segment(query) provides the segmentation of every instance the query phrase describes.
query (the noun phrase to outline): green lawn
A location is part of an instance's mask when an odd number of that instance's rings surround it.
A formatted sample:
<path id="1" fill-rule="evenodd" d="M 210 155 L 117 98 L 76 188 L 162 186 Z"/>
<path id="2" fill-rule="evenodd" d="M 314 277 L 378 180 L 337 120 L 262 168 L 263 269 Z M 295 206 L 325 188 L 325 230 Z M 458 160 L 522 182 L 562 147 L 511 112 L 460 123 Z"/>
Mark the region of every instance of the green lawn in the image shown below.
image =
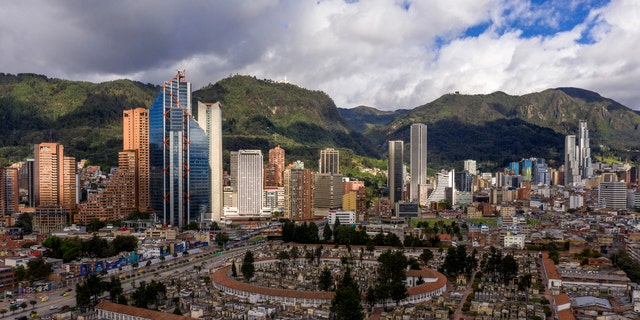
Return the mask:
<path id="1" fill-rule="evenodd" d="M 439 221 L 442 221 L 445 225 L 449 225 L 453 222 L 457 222 L 457 219 L 453 219 L 433 218 L 429 218 L 427 219 L 414 219 L 410 220 L 410 224 L 414 227 L 417 226 L 418 222 L 422 222 L 423 221 L 428 222 L 430 226 L 432 226 Z"/>
<path id="2" fill-rule="evenodd" d="M 468 219 L 464 219 L 470 224 L 485 224 L 489 226 L 497 226 L 498 222 L 498 218 L 466 218 Z"/>

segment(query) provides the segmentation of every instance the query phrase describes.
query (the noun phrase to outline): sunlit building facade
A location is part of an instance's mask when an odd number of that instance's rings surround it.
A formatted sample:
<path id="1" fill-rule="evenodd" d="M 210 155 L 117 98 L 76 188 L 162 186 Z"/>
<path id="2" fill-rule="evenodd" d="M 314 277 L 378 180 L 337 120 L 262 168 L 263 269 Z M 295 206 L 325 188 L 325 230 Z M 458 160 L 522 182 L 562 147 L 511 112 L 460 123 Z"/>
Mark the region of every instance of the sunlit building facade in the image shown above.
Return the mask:
<path id="1" fill-rule="evenodd" d="M 205 215 L 209 210 L 210 185 L 209 180 L 209 161 L 208 138 L 206 133 L 198 124 L 192 116 L 191 99 L 191 84 L 186 81 L 185 72 L 181 71 L 170 80 L 165 82 L 149 110 L 150 124 L 150 184 L 151 204 L 156 213 L 164 224 L 182 227 L 192 221 L 203 221 Z"/>

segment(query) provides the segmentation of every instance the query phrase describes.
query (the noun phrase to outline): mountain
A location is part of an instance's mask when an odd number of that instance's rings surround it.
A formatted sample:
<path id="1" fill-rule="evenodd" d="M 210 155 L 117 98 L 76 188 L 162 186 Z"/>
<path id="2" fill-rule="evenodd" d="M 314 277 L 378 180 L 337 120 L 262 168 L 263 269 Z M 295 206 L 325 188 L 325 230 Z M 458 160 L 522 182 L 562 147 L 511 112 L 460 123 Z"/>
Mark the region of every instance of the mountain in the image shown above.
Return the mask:
<path id="1" fill-rule="evenodd" d="M 377 150 L 364 136 L 352 129 L 343 118 L 331 98 L 325 92 L 308 90 L 292 84 L 257 79 L 250 76 L 235 75 L 193 92 L 192 96 L 194 101 L 215 102 L 220 101 L 222 105 L 223 129 L 223 146 L 225 150 L 251 149 L 260 149 L 265 151 L 279 143 L 286 150 L 287 162 L 298 160 L 304 161 L 306 167 L 316 168 L 320 149 L 327 147 L 350 149 L 356 154 L 372 157 L 379 157 Z"/>
<path id="2" fill-rule="evenodd" d="M 601 96 L 594 92 L 576 88 L 557 88 L 515 97 L 502 92 L 483 95 L 448 94 L 421 106 L 368 133 L 369 137 L 377 141 L 381 149 L 384 149 L 384 141 L 392 139 L 401 139 L 408 141 L 410 123 L 420 122 L 428 124 L 429 137 L 428 142 L 430 168 L 452 163 L 460 164 L 464 159 L 475 159 L 489 168 L 501 167 L 510 161 L 533 156 L 563 162 L 564 135 L 576 133 L 579 120 L 587 119 L 593 155 L 613 149 L 620 151 L 639 148 L 640 142 L 640 115 L 615 101 Z"/>
<path id="3" fill-rule="evenodd" d="M 34 74 L 0 74 L 0 161 L 0 166 L 32 157 L 33 144 L 48 141 L 56 141 L 65 145 L 65 153 L 104 167 L 117 165 L 117 156 L 122 147 L 122 110 L 140 107 L 148 108 L 159 91 L 159 86 L 124 80 L 96 83 L 62 80 Z M 223 141 L 225 150 L 260 149 L 264 152 L 279 143 L 287 151 L 287 161 L 303 160 L 310 169 L 316 167 L 320 149 L 327 147 L 341 148 L 347 160 L 350 155 L 346 150 L 352 150 L 355 154 L 373 157 L 379 156 L 376 148 L 361 134 L 352 130 L 342 117 L 331 98 L 323 92 L 307 90 L 291 84 L 262 80 L 247 76 L 233 76 L 191 93 L 195 107 L 197 100 L 211 102 L 221 101 L 223 105 Z"/>
<path id="4" fill-rule="evenodd" d="M 33 143 L 49 142 L 61 142 L 65 147 L 65 154 L 74 156 L 78 159 L 88 159 L 93 163 L 104 166 L 117 164 L 117 154 L 122 148 L 122 110 L 139 107 L 148 107 L 159 88 L 153 85 L 126 80 L 111 81 L 98 84 L 85 82 L 48 78 L 42 75 L 30 74 L 0 74 L 0 150 L 0 166 L 33 156 Z"/>
<path id="5" fill-rule="evenodd" d="M 406 109 L 400 109 L 393 111 L 383 111 L 367 106 L 359 106 L 351 109 L 345 108 L 337 108 L 342 116 L 351 127 L 357 131 L 363 133 L 370 129 L 378 126 L 385 125 L 396 118 L 410 111 Z"/>

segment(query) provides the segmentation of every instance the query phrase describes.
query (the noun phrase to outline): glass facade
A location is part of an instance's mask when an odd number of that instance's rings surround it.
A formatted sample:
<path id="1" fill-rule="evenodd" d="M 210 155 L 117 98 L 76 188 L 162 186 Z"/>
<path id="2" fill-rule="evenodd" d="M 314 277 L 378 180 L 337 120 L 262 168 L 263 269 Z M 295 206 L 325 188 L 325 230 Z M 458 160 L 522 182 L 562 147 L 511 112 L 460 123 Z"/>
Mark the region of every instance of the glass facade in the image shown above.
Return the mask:
<path id="1" fill-rule="evenodd" d="M 176 77 L 165 83 L 163 88 L 154 101 L 149 112 L 151 195 L 151 205 L 165 224 L 183 226 L 192 221 L 200 221 L 202 213 L 209 211 L 209 177 L 207 136 L 191 116 L 191 84 L 185 81 L 183 76 L 180 72 Z"/>

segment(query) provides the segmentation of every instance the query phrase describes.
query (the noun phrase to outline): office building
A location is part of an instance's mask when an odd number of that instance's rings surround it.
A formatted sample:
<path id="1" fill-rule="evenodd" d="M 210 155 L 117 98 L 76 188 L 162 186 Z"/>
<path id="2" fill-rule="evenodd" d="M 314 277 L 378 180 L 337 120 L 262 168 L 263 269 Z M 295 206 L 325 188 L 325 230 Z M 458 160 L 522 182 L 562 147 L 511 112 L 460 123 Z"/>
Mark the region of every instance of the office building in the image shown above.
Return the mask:
<path id="1" fill-rule="evenodd" d="M 395 140 L 397 141 L 389 141 L 388 160 L 388 170 L 387 177 L 388 181 L 389 197 L 393 207 L 396 202 L 400 201 L 404 198 L 402 197 L 404 185 L 403 158 L 404 149 L 403 146 L 403 141 Z"/>
<path id="2" fill-rule="evenodd" d="M 428 198 L 426 204 L 428 205 L 432 205 L 432 203 L 439 203 L 446 200 L 449 200 L 451 204 L 455 204 L 455 170 L 448 171 L 442 170 L 436 174 L 436 184 L 434 189 Z"/>
<path id="3" fill-rule="evenodd" d="M 524 181 L 532 181 L 533 175 L 533 161 L 530 159 L 523 159 L 521 162 L 521 174 L 523 177 Z"/>
<path id="4" fill-rule="evenodd" d="M 601 182 L 598 191 L 598 201 L 601 208 L 607 208 L 617 210 L 627 209 L 627 191 L 626 182 L 622 181 L 616 181 L 614 182 Z"/>
<path id="5" fill-rule="evenodd" d="M 533 175 L 533 183 L 536 185 L 551 185 L 551 174 L 549 170 L 548 166 L 544 160 L 546 159 L 538 158 L 534 160 Z"/>
<path id="6" fill-rule="evenodd" d="M 589 132 L 587 128 L 587 120 L 579 120 L 578 145 L 578 168 L 581 178 L 586 179 L 593 177 L 593 173 L 590 149 Z"/>
<path id="7" fill-rule="evenodd" d="M 18 177 L 18 169 L 14 168 L 0 168 L 0 216 L 11 215 L 19 212 L 19 200 Z"/>
<path id="8" fill-rule="evenodd" d="M 578 168 L 577 152 L 576 143 L 576 139 L 575 135 L 567 135 L 565 138 L 565 152 L 564 175 L 564 184 L 567 186 L 571 186 L 581 181 Z"/>
<path id="9" fill-rule="evenodd" d="M 284 187 L 275 187 L 265 186 L 263 194 L 263 207 L 268 209 L 273 213 L 277 212 L 282 214 L 284 212 L 285 202 L 285 198 Z"/>
<path id="10" fill-rule="evenodd" d="M 474 178 L 473 174 L 466 170 L 464 170 L 464 171 L 456 173 L 455 181 L 456 189 L 457 191 L 466 192 L 473 192 L 474 190 L 473 186 Z"/>
<path id="11" fill-rule="evenodd" d="M 172 79 L 164 83 L 163 87 L 156 97 L 149 111 L 150 174 L 151 178 L 150 197 L 151 205 L 164 224 L 182 227 L 193 221 L 203 221 L 205 214 L 209 212 L 210 187 L 208 138 L 206 133 L 192 117 L 191 96 L 191 84 L 187 82 L 184 71 L 179 71 Z"/>
<path id="12" fill-rule="evenodd" d="M 285 208 L 285 217 L 294 220 L 313 220 L 313 206 L 314 198 L 313 181 L 313 174 L 311 170 L 307 169 L 299 165 L 285 169 L 284 176 Z"/>
<path id="13" fill-rule="evenodd" d="M 237 185 L 238 211 L 240 215 L 259 215 L 263 207 L 262 203 L 263 191 L 263 156 L 261 150 L 239 150 L 237 154 Z"/>
<path id="14" fill-rule="evenodd" d="M 140 212 L 147 212 L 151 210 L 150 205 L 150 180 L 149 157 L 149 111 L 144 108 L 137 108 L 123 111 L 123 150 L 135 150 L 136 154 L 135 171 L 136 169 L 135 184 L 136 206 Z"/>
<path id="15" fill-rule="evenodd" d="M 337 174 L 339 173 L 339 151 L 332 148 L 326 148 L 320 151 L 319 170 L 318 172 L 322 174 L 326 174 L 330 173 Z"/>
<path id="16" fill-rule="evenodd" d="M 209 156 L 208 155 L 210 179 L 210 210 L 206 212 L 203 218 L 204 222 L 213 221 L 220 221 L 222 216 L 223 200 L 223 167 L 222 163 L 223 159 L 222 134 L 222 107 L 219 102 L 213 103 L 206 103 L 198 102 L 198 117 L 197 122 L 207 135 Z"/>
<path id="17" fill-rule="evenodd" d="M 420 123 L 411 124 L 410 131 L 410 173 L 411 177 L 410 184 L 410 195 L 409 199 L 414 202 L 418 202 L 420 199 L 420 186 L 425 186 L 427 183 L 427 125 Z"/>
<path id="18" fill-rule="evenodd" d="M 467 171 L 473 175 L 476 175 L 477 173 L 477 162 L 474 160 L 465 160 L 464 163 L 464 167 L 463 169 Z"/>
<path id="19" fill-rule="evenodd" d="M 321 209 L 337 209 L 342 208 L 343 184 L 342 179 L 342 175 L 329 173 L 318 173 L 314 175 L 314 208 Z"/>
<path id="20" fill-rule="evenodd" d="M 268 163 L 265 167 L 265 186 L 283 186 L 284 173 L 285 163 L 285 150 L 280 147 L 280 145 L 277 146 L 269 150 L 269 159 Z"/>
<path id="21" fill-rule="evenodd" d="M 34 145 L 34 188 L 35 202 L 36 206 L 64 206 L 70 209 L 75 209 L 76 201 L 76 162 L 74 157 L 65 157 L 63 145 L 56 143 L 42 143 Z"/>

